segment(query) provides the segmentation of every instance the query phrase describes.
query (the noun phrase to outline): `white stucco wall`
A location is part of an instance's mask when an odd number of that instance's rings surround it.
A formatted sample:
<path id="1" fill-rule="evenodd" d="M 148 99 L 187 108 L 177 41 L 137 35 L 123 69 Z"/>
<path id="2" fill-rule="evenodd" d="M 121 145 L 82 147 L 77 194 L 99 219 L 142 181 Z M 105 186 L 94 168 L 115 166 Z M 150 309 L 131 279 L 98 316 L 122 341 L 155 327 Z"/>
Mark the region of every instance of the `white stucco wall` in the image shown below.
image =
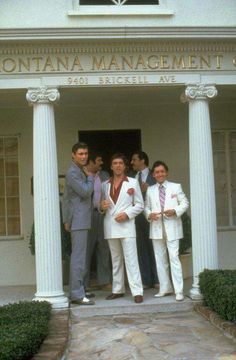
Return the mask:
<path id="1" fill-rule="evenodd" d="M 33 216 L 32 212 L 33 204 L 33 200 L 30 191 L 30 181 L 32 174 L 32 109 L 28 108 L 19 108 L 17 109 L 2 109 L 0 117 L 0 134 L 5 135 L 20 134 L 20 181 L 22 226 L 23 232 L 23 239 L 17 240 L 0 240 L 0 285 L 35 284 L 35 258 L 30 254 L 29 245 L 29 237 L 31 229 Z"/>
<path id="2" fill-rule="evenodd" d="M 219 268 L 222 269 L 236 269 L 236 263 L 235 259 L 236 249 L 236 231 L 219 231 L 218 234 L 218 250 Z"/>
<path id="3" fill-rule="evenodd" d="M 128 98 L 126 103 L 109 104 L 109 97 L 106 103 L 94 104 L 84 104 L 80 106 L 76 102 L 67 107 L 63 102 L 63 91 L 62 94 L 62 102 L 55 110 L 59 169 L 59 174 L 64 174 L 70 162 L 71 154 L 71 147 L 77 140 L 78 130 L 119 129 L 139 128 L 142 132 L 142 141 L 143 149 L 149 154 L 151 163 L 158 158 L 166 161 L 170 168 L 170 179 L 182 183 L 186 193 L 189 197 L 188 153 L 188 109 L 187 104 L 181 104 L 176 97 L 176 102 L 154 103 L 131 103 Z M 29 243 L 29 236 L 33 220 L 33 198 L 30 192 L 30 180 L 33 172 L 32 165 L 32 109 L 26 105 L 18 108 L 2 108 L 0 115 L 0 135 L 21 133 L 20 165 L 21 185 L 21 200 L 23 236 L 23 240 L 0 240 L 0 285 L 35 284 L 35 277 L 34 256 L 31 255 L 28 247 Z M 236 231 L 218 232 L 219 263 L 221 268 L 235 268 L 236 238 Z M 211 107 L 212 128 L 235 128 L 235 104 L 229 103 L 225 104 L 214 102 Z"/>
<path id="4" fill-rule="evenodd" d="M 60 0 L 56 1 L 48 0 L 42 0 L 38 2 L 34 0 L 23 0 L 19 1 L 11 0 L 1 0 L 0 5 L 0 28 L 53 28 L 57 27 L 61 28 L 66 27 L 94 27 L 98 26 L 107 27 L 142 26 L 173 27 L 177 26 L 186 27 L 193 27 L 204 26 L 208 27 L 223 26 L 227 27 L 236 25 L 236 2 L 233 0 L 207 0 L 203 1 L 189 0 L 165 0 L 168 9 L 173 10 L 173 15 L 167 16 L 153 16 L 149 17 L 135 16 L 122 17 L 118 16 L 82 17 L 74 17 L 68 16 L 68 11 L 72 10 L 72 0 Z"/>

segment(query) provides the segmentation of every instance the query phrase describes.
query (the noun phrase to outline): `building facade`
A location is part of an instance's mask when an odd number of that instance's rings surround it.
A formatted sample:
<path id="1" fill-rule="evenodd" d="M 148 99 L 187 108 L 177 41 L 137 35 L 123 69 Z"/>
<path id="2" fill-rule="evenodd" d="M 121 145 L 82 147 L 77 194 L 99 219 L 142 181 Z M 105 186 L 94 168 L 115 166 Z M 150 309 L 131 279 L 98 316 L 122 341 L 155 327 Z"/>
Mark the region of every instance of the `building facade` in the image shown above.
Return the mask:
<path id="1" fill-rule="evenodd" d="M 192 298 L 199 298 L 198 275 L 204 268 L 234 268 L 236 248 L 236 39 L 236 5 L 234 0 L 181 1 L 167 0 L 134 1 L 130 0 L 76 1 L 24 1 L 2 0 L 0 15 L 0 212 L 0 285 L 18 285 L 37 284 L 36 299 L 49 299 L 56 307 L 67 306 L 67 299 L 63 292 L 62 280 L 59 206 L 60 192 L 58 181 L 62 182 L 69 163 L 71 146 L 86 133 L 98 134 L 103 131 L 105 138 L 118 130 L 127 132 L 135 130 L 140 136 L 139 142 L 132 145 L 140 147 L 149 154 L 151 162 L 161 159 L 167 162 L 170 168 L 170 178 L 182 184 L 191 202 L 193 271 L 193 284 L 190 294 Z M 33 221 L 35 226 L 36 258 L 31 255 L 29 249 L 29 238 Z M 131 145 L 117 138 L 116 147 L 120 148 Z M 108 141 L 104 140 L 104 151 L 108 146 Z"/>

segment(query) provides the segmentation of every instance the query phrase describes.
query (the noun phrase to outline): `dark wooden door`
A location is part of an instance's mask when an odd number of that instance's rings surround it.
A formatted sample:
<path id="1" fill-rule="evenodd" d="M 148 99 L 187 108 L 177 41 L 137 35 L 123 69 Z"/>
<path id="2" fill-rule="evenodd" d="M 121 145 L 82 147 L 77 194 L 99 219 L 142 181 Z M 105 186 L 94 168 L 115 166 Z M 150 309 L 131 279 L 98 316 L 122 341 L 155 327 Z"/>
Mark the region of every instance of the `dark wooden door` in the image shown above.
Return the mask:
<path id="1" fill-rule="evenodd" d="M 102 154 L 104 163 L 103 169 L 110 172 L 110 161 L 111 157 L 114 153 L 121 152 L 125 154 L 129 160 L 132 154 L 132 153 L 138 150 L 141 150 L 141 129 L 132 129 L 130 130 L 109 130 L 87 131 L 79 131 L 78 135 L 80 141 L 87 143 L 89 147 L 92 151 L 98 151 Z"/>

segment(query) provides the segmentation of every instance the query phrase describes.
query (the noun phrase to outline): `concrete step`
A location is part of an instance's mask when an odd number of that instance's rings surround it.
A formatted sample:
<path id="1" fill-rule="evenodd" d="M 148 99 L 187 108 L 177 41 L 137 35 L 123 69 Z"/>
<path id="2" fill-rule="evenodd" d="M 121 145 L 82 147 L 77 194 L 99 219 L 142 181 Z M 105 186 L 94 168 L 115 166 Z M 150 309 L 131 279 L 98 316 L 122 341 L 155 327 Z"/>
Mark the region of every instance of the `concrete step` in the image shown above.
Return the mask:
<path id="1" fill-rule="evenodd" d="M 101 291 L 94 291 L 95 295 L 95 305 L 91 305 L 87 306 L 83 305 L 74 305 L 72 304 L 70 309 L 73 317 L 83 318 L 95 316 L 118 315 L 128 314 L 147 313 L 157 313 L 187 311 L 192 310 L 195 304 L 200 303 L 190 299 L 186 295 L 184 301 L 177 302 L 174 295 L 166 296 L 162 298 L 155 298 L 154 295 L 158 291 L 154 289 L 149 289 L 144 291 L 144 302 L 140 304 L 135 304 L 133 298 L 129 292 L 123 298 L 119 298 L 114 300 L 105 300 L 105 298 L 109 293 Z"/>

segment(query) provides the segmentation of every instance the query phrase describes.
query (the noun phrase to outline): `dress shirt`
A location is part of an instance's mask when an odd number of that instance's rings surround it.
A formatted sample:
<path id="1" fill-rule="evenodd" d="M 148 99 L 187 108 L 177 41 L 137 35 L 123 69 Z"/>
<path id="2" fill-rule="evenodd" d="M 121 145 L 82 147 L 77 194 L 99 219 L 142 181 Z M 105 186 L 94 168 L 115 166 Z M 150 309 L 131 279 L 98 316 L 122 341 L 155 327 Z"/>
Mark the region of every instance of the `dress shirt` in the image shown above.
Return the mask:
<path id="1" fill-rule="evenodd" d="M 159 187 L 162 186 L 166 189 L 167 185 L 167 181 L 166 180 L 161 184 L 157 182 L 157 185 L 159 191 Z"/>
<path id="2" fill-rule="evenodd" d="M 99 173 L 96 173 L 95 178 L 94 184 L 94 188 L 93 201 L 94 209 L 98 209 L 100 207 L 101 193 L 102 183 L 99 176 Z"/>
<path id="3" fill-rule="evenodd" d="M 143 182 L 145 183 L 149 173 L 149 168 L 147 167 L 145 168 L 141 171 L 142 182 Z M 135 178 L 138 180 L 138 176 L 140 171 L 136 174 Z"/>
<path id="4" fill-rule="evenodd" d="M 109 181 L 111 184 L 110 192 L 110 196 L 115 204 L 116 204 L 117 201 L 119 196 L 122 185 L 124 181 L 129 181 L 127 177 L 125 176 L 121 181 L 118 187 L 116 189 L 114 186 L 114 178 L 112 177 Z"/>

